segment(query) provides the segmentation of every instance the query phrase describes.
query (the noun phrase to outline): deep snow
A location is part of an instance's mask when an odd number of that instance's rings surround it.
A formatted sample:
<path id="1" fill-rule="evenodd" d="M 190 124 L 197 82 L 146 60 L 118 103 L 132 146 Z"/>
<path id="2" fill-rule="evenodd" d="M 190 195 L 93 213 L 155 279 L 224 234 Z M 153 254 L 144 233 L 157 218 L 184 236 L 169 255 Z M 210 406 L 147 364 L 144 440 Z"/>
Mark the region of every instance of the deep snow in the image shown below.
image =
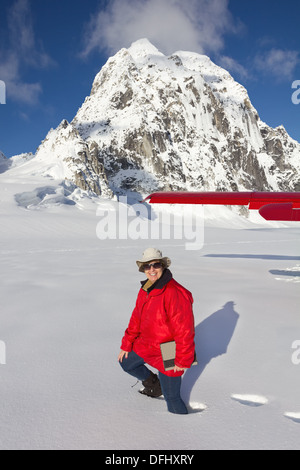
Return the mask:
<path id="1" fill-rule="evenodd" d="M 29 193 L 46 184 L 39 180 L 23 185 L 8 173 L 0 176 L 0 228 L 1 250 L 0 340 L 6 347 L 6 365 L 0 365 L 0 449 L 163 449 L 167 450 L 210 449 L 299 449 L 300 413 L 299 391 L 300 385 L 300 365 L 293 364 L 292 358 L 300 357 L 292 346 L 300 337 L 299 309 L 300 303 L 300 228 L 296 224 L 283 228 L 267 224 L 257 225 L 241 221 L 241 228 L 230 228 L 230 219 L 211 221 L 205 225 L 203 249 L 196 251 L 185 250 L 185 240 L 99 240 L 96 235 L 97 223 L 96 204 L 88 199 L 79 205 L 64 205 L 61 198 L 28 211 L 13 198 L 15 194 Z M 192 291 L 195 301 L 196 342 L 199 365 L 186 373 L 183 382 L 183 397 L 190 400 L 191 411 L 204 410 L 187 416 L 178 416 L 167 413 L 164 399 L 152 400 L 138 394 L 139 384 L 132 378 L 123 373 L 117 362 L 120 342 L 132 311 L 142 276 L 136 269 L 135 261 L 146 246 L 160 246 L 166 256 L 171 256 L 173 277 Z M 232 227 L 238 219 L 232 214 Z"/>

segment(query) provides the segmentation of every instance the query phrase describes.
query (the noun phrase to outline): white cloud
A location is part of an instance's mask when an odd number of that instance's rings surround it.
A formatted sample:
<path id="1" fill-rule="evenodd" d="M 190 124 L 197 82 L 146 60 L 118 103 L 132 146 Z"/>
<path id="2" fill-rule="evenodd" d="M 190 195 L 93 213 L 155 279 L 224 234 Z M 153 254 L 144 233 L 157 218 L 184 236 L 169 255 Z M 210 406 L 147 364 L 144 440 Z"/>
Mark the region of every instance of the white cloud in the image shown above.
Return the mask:
<path id="1" fill-rule="evenodd" d="M 28 0 L 16 0 L 16 1 L 11 8 L 8 15 L 8 24 L 10 35 L 10 45 L 13 51 L 17 52 L 20 57 L 22 56 L 22 60 L 30 65 L 40 68 L 44 68 L 54 64 L 54 61 L 44 51 L 41 45 L 37 46 L 33 25 L 30 5 Z"/>
<path id="2" fill-rule="evenodd" d="M 1 79 L 5 82 L 6 86 L 7 95 L 14 100 L 22 103 L 29 104 L 36 104 L 42 90 L 40 83 L 27 83 L 23 81 L 20 75 L 20 66 L 19 59 L 14 55 L 10 54 L 8 58 L 1 60 L 0 65 L 0 75 Z"/>
<path id="3" fill-rule="evenodd" d="M 228 0 L 111 0 L 105 9 L 100 11 L 91 18 L 90 22 L 86 25 L 84 39 L 84 46 L 81 56 L 86 57 L 94 51 L 105 51 L 109 53 L 114 53 L 123 47 L 129 47 L 131 43 L 141 38 L 146 37 L 165 54 L 170 54 L 178 50 L 187 50 L 200 53 L 218 53 L 224 47 L 224 37 L 226 33 L 235 33 L 239 27 L 234 22 L 228 7 Z"/>
<path id="4" fill-rule="evenodd" d="M 273 48 L 273 49 L 262 54 L 257 55 L 255 59 L 255 67 L 259 70 L 266 74 L 273 75 L 276 79 L 281 80 L 291 80 L 296 67 L 300 63 L 299 56 L 299 51 L 287 50 Z"/>
<path id="5" fill-rule="evenodd" d="M 250 79 L 250 75 L 247 69 L 235 60 L 233 58 L 226 56 L 221 56 L 219 59 L 219 64 L 228 71 L 233 74 L 237 74 L 240 78 L 246 79 Z"/>
<path id="6" fill-rule="evenodd" d="M 30 104 L 35 104 L 38 100 L 42 90 L 40 83 L 27 83 L 22 76 L 22 66 L 25 64 L 30 67 L 39 68 L 46 68 L 56 63 L 45 53 L 41 45 L 37 46 L 32 20 L 30 5 L 28 0 L 16 0 L 10 8 L 7 15 L 7 19 L 9 34 L 7 40 L 7 44 L 0 49 L 0 78 L 5 82 L 7 95 L 10 98 L 21 103 Z"/>

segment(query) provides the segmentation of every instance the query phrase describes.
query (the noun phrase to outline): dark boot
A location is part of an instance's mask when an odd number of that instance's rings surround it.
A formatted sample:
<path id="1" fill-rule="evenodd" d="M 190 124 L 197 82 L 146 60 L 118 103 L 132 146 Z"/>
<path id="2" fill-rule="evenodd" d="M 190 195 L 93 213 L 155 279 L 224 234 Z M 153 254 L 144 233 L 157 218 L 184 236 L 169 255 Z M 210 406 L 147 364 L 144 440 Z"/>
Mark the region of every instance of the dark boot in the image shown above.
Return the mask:
<path id="1" fill-rule="evenodd" d="M 160 382 L 158 376 L 150 371 L 151 374 L 149 378 L 142 382 L 142 383 L 145 388 L 139 392 L 141 393 L 141 394 L 156 398 L 162 395 L 162 392 Z"/>

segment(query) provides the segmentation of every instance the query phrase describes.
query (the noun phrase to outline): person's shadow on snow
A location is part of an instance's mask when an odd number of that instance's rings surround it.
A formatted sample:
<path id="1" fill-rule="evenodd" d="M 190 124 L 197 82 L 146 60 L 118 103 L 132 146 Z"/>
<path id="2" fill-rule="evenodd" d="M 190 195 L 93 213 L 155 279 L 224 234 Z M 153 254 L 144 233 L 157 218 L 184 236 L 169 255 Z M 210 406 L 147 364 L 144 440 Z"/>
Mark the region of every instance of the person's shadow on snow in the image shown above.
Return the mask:
<path id="1" fill-rule="evenodd" d="M 211 315 L 195 327 L 195 341 L 198 364 L 192 367 L 186 371 L 183 377 L 182 384 L 181 393 L 183 400 L 187 403 L 189 402 L 192 389 L 206 367 L 212 359 L 227 353 L 227 350 L 235 330 L 240 315 L 234 310 L 234 301 L 229 301 L 219 310 Z"/>

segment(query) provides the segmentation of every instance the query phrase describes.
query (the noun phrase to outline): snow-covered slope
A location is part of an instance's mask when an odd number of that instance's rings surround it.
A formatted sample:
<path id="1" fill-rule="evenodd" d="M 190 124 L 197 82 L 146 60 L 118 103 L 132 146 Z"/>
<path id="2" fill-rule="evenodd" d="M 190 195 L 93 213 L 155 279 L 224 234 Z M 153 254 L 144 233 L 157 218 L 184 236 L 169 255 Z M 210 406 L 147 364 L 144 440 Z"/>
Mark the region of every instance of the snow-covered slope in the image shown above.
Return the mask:
<path id="1" fill-rule="evenodd" d="M 78 211 L 75 206 L 53 207 L 46 211 L 24 211 L 14 200 L 15 191 L 30 191 L 29 183 L 14 183 L 9 175 L 0 175 L 0 248 L 1 260 L 0 283 L 0 450 L 34 449 L 71 450 L 105 449 L 113 451 L 138 449 L 183 451 L 209 449 L 300 449 L 299 433 L 300 419 L 299 389 L 300 385 L 299 308 L 300 259 L 299 254 L 299 228 L 250 230 L 205 228 L 203 249 L 196 251 L 186 251 L 183 240 L 99 240 L 96 236 L 97 218 L 94 211 Z M 191 412 L 187 417 L 168 414 L 164 399 L 149 399 L 137 393 L 141 384 L 123 372 L 117 362 L 121 339 L 134 306 L 142 275 L 137 270 L 135 262 L 147 246 L 158 245 L 171 260 L 174 278 L 193 292 L 198 365 L 185 374 L 182 392 Z"/>
<path id="2" fill-rule="evenodd" d="M 185 225 L 184 239 L 169 236 L 154 238 L 152 231 L 142 238 L 139 231 L 146 216 L 134 217 L 132 208 L 111 199 L 114 193 L 130 191 L 149 192 L 155 189 L 299 189 L 299 144 L 289 138 L 283 128 L 271 129 L 260 121 L 243 88 L 206 57 L 184 52 L 166 58 L 145 39 L 121 51 L 108 61 L 96 78 L 91 93 L 72 122 L 63 121 L 57 129 L 50 131 L 35 155 L 23 154 L 8 160 L 0 153 L 0 255 L 0 449 L 110 449 L 196 450 L 207 449 L 299 449 L 300 388 L 299 301 L 300 258 L 299 253 L 299 223 L 274 230 L 279 224 L 261 220 L 263 228 L 237 216 L 224 207 L 204 208 L 203 248 L 186 250 L 186 242 L 192 243 Z M 173 276 L 193 293 L 198 365 L 186 373 L 183 380 L 182 394 L 191 412 L 187 417 L 168 414 L 164 400 L 148 399 L 138 393 L 140 385 L 123 372 L 117 362 L 120 343 L 133 308 L 142 277 L 137 271 L 135 261 L 149 245 L 159 246 L 172 260 Z M 154 220 L 159 234 L 172 234 L 175 211 L 181 226 L 180 207 L 155 208 Z M 118 229 L 119 233 L 97 239 L 99 223 L 107 212 L 111 217 L 104 230 Z M 124 211 L 128 218 L 117 217 Z"/>
<path id="3" fill-rule="evenodd" d="M 159 52 L 146 38 L 136 42 L 128 49 L 123 49 L 109 59 L 96 77 L 91 92 L 70 124 L 64 119 L 57 129 L 51 130 L 38 149 L 34 158 L 21 159 L 17 157 L 13 166 L 16 175 L 18 162 L 25 163 L 18 168 L 23 177 L 42 176 L 68 186 L 70 192 L 78 188 L 91 194 L 111 198 L 116 195 L 134 192 L 144 196 L 155 190 L 270 190 L 295 191 L 300 189 L 300 144 L 289 137 L 283 127 L 272 129 L 262 122 L 251 103 L 245 88 L 236 82 L 227 71 L 217 66 L 206 56 L 188 52 L 180 51 L 168 57 Z"/>

